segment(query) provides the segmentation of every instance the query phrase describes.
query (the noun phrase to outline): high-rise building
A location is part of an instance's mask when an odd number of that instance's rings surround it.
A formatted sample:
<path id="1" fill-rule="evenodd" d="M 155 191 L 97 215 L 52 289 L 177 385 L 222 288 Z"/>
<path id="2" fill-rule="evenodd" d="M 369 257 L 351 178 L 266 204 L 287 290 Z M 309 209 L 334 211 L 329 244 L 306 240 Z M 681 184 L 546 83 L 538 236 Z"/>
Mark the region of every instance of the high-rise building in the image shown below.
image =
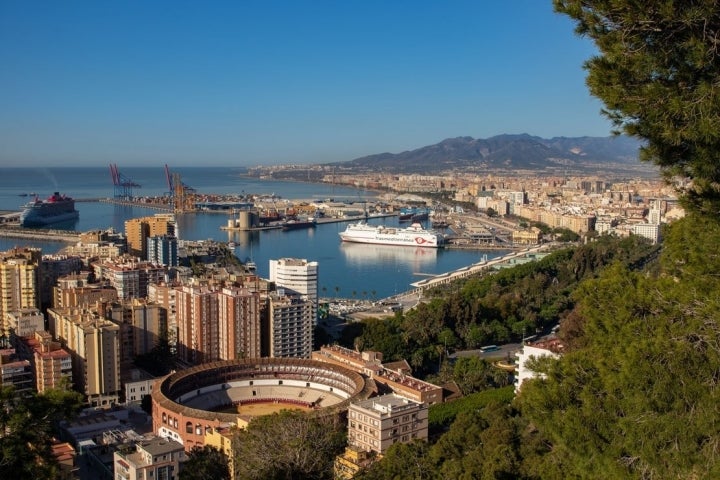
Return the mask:
<path id="1" fill-rule="evenodd" d="M 129 254 L 141 258 L 147 258 L 148 246 L 148 237 L 163 236 L 176 236 L 176 227 L 174 214 L 159 214 L 154 216 L 132 219 L 125 222 L 125 233 L 127 240 L 127 248 Z"/>
<path id="2" fill-rule="evenodd" d="M 217 293 L 207 286 L 192 285 L 180 287 L 177 292 L 176 304 L 177 340 L 177 348 L 178 356 L 184 361 L 196 364 L 219 360 L 219 326 Z"/>
<path id="3" fill-rule="evenodd" d="M 260 294 L 241 287 L 231 287 L 219 288 L 195 285 L 178 287 L 176 297 L 177 351 L 182 360 L 196 364 L 213 361 L 246 358 L 256 358 L 261 356 L 261 314 L 264 302 Z"/>
<path id="4" fill-rule="evenodd" d="M 38 271 L 41 258 L 41 250 L 36 248 L 15 248 L 8 251 L 0 253 L 0 315 L 3 322 L 6 313 L 27 308 L 39 308 L 38 283 Z"/>
<path id="5" fill-rule="evenodd" d="M 270 260 L 269 265 L 269 280 L 275 283 L 277 288 L 282 288 L 286 290 L 286 293 L 293 293 L 301 296 L 302 299 L 308 301 L 312 304 L 313 312 L 313 324 L 316 324 L 317 314 L 318 292 L 318 262 L 309 262 L 305 259 L 284 258 L 276 260 Z"/>
<path id="6" fill-rule="evenodd" d="M 107 309 L 107 316 L 117 323 L 120 327 L 120 353 L 123 370 L 129 371 L 135 357 L 149 353 L 163 338 L 167 339 L 167 311 L 161 306 L 143 299 L 134 299 L 109 305 Z"/>
<path id="7" fill-rule="evenodd" d="M 176 237 L 168 235 L 158 235 L 154 236 L 148 237 L 147 250 L 147 260 L 152 263 L 164 265 L 170 267 L 178 267 L 178 245 Z"/>
<path id="8" fill-rule="evenodd" d="M 218 293 L 219 309 L 219 357 L 223 360 L 231 360 L 243 358 L 259 358 L 261 354 L 261 303 L 260 294 L 243 288 L 233 287 L 229 288 L 225 287 Z"/>
<path id="9" fill-rule="evenodd" d="M 314 304 L 297 296 L 288 296 L 281 290 L 270 293 L 268 306 L 269 342 L 267 350 L 270 357 L 286 357 L 309 358 L 312 352 L 313 342 Z"/>
<path id="10" fill-rule="evenodd" d="M 115 323 L 101 316 L 96 312 L 80 309 L 49 309 L 48 314 L 52 330 L 65 349 L 71 354 L 73 361 L 73 380 L 76 389 L 87 396 L 88 403 L 92 406 L 106 406 L 118 403 L 121 391 L 120 376 L 120 327 Z"/>

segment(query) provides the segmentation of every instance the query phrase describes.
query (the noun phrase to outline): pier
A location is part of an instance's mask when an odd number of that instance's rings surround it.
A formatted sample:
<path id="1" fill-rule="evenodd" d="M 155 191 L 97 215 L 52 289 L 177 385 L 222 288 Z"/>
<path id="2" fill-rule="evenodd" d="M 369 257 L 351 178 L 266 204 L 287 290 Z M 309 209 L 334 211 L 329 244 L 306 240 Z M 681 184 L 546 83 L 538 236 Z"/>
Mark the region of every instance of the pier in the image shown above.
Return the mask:
<path id="1" fill-rule="evenodd" d="M 80 237 L 79 233 L 74 231 L 50 229 L 37 229 L 25 228 L 17 226 L 2 225 L 0 228 L 0 237 L 27 239 L 46 241 L 53 241 L 69 243 L 75 243 L 79 241 Z"/>

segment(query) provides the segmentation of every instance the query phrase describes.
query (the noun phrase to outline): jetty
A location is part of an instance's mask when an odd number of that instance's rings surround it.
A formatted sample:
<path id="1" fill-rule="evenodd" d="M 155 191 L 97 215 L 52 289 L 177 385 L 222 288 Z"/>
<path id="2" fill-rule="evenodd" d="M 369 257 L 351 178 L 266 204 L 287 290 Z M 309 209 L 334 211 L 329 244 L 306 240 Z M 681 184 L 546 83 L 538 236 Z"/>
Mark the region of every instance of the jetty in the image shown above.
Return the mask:
<path id="1" fill-rule="evenodd" d="M 80 234 L 75 231 L 51 229 L 43 229 L 25 228 L 18 226 L 4 225 L 0 225 L 0 237 L 38 240 L 43 241 L 53 241 L 69 243 L 77 243 L 80 239 Z"/>

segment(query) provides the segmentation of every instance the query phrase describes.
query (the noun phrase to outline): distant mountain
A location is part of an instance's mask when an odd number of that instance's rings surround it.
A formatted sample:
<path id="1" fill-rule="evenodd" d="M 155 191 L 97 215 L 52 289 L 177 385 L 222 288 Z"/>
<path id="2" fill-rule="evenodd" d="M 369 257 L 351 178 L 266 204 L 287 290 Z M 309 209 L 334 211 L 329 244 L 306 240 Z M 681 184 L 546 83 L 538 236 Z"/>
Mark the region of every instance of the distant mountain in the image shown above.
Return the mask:
<path id="1" fill-rule="evenodd" d="M 628 137 L 558 137 L 546 139 L 526 134 L 506 134 L 483 139 L 468 137 L 450 138 L 433 145 L 399 153 L 384 153 L 366 156 L 346 162 L 329 164 L 358 171 L 380 171 L 392 173 L 424 173 L 428 174 L 457 169 L 468 171 L 528 170 L 541 171 L 562 169 L 574 171 L 596 170 L 611 166 L 632 169 L 639 165 L 638 154 L 640 142 Z"/>

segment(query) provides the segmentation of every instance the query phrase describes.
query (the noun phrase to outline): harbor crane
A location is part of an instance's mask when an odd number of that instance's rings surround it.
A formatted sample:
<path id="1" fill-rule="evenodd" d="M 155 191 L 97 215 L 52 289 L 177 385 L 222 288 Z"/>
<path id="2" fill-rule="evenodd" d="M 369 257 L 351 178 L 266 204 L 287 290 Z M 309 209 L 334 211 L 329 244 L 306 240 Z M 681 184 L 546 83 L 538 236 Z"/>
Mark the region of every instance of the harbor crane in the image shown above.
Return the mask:
<path id="1" fill-rule="evenodd" d="M 129 199 L 133 197 L 133 188 L 139 188 L 142 186 L 120 173 L 120 172 L 116 164 L 110 164 L 109 166 L 114 189 L 114 197 L 117 198 Z"/>
<path id="2" fill-rule="evenodd" d="M 179 173 L 171 173 L 167 164 L 165 166 L 165 173 L 168 190 L 168 194 L 171 200 L 171 206 L 176 213 L 180 213 L 188 211 L 194 210 L 194 194 L 197 190 L 182 182 L 181 177 Z"/>

